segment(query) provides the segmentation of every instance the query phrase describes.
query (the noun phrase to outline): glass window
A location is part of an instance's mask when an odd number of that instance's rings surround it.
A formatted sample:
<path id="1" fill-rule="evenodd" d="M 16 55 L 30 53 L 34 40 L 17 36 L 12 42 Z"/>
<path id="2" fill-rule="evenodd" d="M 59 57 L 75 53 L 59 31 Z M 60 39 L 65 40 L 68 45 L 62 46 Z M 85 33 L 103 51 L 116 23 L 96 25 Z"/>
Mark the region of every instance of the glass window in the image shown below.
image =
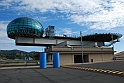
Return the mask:
<path id="1" fill-rule="evenodd" d="M 41 24 L 39 24 L 41 23 L 33 19 L 26 17 L 20 17 L 22 18 L 18 18 L 10 22 L 7 27 L 7 33 L 8 35 L 15 34 L 17 34 L 13 36 L 17 36 L 21 34 L 20 33 L 26 36 L 30 36 L 30 34 L 35 36 L 35 35 L 39 37 L 42 36 L 43 32 L 43 28 Z M 15 37 L 10 37 L 13 38 Z"/>

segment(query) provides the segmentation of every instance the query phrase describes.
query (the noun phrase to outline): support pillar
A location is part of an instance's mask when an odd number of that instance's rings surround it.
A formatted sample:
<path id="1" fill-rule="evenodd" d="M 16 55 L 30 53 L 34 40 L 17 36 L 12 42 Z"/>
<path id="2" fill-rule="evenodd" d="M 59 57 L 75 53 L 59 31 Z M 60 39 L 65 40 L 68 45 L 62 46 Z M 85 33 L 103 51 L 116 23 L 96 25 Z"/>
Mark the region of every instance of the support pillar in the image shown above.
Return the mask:
<path id="1" fill-rule="evenodd" d="M 25 60 L 28 58 L 24 57 L 24 61 Z"/>
<path id="2" fill-rule="evenodd" d="M 40 54 L 40 68 L 46 68 L 46 53 L 42 52 Z"/>
<path id="3" fill-rule="evenodd" d="M 28 57 L 28 60 L 30 60 L 30 57 Z"/>
<path id="4" fill-rule="evenodd" d="M 54 52 L 56 53 L 53 53 L 53 67 L 55 68 L 59 68 L 60 66 L 60 56 L 58 52 Z"/>

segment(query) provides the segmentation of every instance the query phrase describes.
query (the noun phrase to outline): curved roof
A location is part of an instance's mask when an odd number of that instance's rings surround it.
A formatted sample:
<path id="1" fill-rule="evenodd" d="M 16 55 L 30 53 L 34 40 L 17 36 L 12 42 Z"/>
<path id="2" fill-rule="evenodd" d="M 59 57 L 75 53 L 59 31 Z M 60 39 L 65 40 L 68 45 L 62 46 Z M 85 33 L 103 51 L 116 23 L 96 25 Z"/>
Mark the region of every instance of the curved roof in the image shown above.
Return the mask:
<path id="1" fill-rule="evenodd" d="M 108 33 L 104 34 L 106 33 L 101 34 L 100 32 L 100 34 L 96 33 L 94 34 L 83 36 L 82 35 L 82 40 L 85 41 L 90 41 L 103 42 L 110 42 L 110 41 L 118 39 L 122 37 L 122 34 L 116 33 Z M 78 39 L 81 38 L 80 36 Z"/>
<path id="2" fill-rule="evenodd" d="M 8 24 L 7 29 L 7 33 L 9 38 L 13 38 L 13 39 L 17 36 L 33 37 L 41 37 L 43 34 L 43 27 L 39 21 L 38 23 L 38 21 L 31 18 L 25 17 L 19 17 L 21 18 L 17 18 L 13 20 Z"/>

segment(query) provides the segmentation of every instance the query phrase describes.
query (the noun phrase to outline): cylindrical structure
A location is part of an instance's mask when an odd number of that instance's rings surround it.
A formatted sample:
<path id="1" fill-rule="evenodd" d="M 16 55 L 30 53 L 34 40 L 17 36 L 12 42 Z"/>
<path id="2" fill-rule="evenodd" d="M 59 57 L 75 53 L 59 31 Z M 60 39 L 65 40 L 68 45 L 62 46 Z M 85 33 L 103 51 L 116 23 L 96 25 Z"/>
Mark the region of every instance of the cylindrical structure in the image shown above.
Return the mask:
<path id="1" fill-rule="evenodd" d="M 60 56 L 58 52 L 54 52 L 56 53 L 53 53 L 53 67 L 56 68 L 60 67 Z"/>
<path id="2" fill-rule="evenodd" d="M 26 60 L 26 57 L 24 57 L 24 60 Z"/>
<path id="3" fill-rule="evenodd" d="M 42 52 L 40 54 L 40 68 L 46 68 L 46 53 Z"/>
<path id="4" fill-rule="evenodd" d="M 30 60 L 30 57 L 28 57 L 28 60 Z"/>

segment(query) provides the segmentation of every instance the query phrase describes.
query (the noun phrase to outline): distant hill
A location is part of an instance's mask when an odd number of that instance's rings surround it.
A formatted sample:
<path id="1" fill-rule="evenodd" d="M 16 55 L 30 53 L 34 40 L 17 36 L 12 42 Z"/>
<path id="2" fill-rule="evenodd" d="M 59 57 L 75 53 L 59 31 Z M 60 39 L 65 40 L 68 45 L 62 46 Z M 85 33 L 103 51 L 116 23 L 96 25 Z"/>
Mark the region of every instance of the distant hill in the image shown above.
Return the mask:
<path id="1" fill-rule="evenodd" d="M 23 59 L 25 57 L 23 56 L 28 56 L 33 57 L 35 52 L 34 51 L 30 52 L 27 52 L 19 50 L 0 50 L 0 57 L 2 58 L 3 57 L 9 59 Z"/>

